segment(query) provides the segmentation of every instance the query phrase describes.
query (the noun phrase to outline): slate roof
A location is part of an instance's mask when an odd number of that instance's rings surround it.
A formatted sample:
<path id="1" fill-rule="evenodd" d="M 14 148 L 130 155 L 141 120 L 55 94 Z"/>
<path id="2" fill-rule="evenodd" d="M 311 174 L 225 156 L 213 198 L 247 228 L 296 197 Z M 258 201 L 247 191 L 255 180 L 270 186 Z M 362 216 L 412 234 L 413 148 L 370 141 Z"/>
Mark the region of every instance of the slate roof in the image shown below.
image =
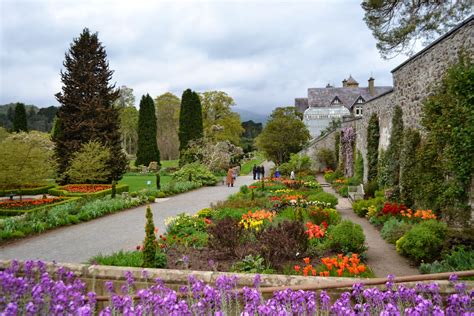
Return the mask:
<path id="1" fill-rule="evenodd" d="M 363 98 L 365 102 L 379 95 L 387 92 L 393 89 L 392 87 L 386 86 L 375 86 L 375 95 L 371 97 L 368 87 L 348 87 L 326 88 L 308 88 L 308 107 L 326 107 L 333 106 L 331 103 L 336 97 L 343 103 L 339 105 L 343 105 L 350 110 L 357 101 L 359 97 Z"/>

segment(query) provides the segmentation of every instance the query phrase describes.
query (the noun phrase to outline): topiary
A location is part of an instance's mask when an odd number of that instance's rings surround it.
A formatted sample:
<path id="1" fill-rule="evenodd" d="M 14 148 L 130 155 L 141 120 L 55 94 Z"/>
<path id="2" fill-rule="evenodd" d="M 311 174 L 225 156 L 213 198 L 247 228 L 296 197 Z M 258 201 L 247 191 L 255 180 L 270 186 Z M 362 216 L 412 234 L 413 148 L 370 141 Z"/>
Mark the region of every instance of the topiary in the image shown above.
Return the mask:
<path id="1" fill-rule="evenodd" d="M 395 244 L 398 239 L 399 239 L 405 234 L 412 228 L 412 225 L 404 221 L 399 220 L 395 218 L 392 218 L 385 222 L 383 227 L 381 231 L 381 235 L 383 239 L 392 244 Z"/>
<path id="2" fill-rule="evenodd" d="M 329 233 L 329 242 L 333 250 L 337 252 L 350 253 L 355 253 L 359 254 L 363 253 L 366 249 L 365 242 L 365 237 L 361 225 L 355 224 L 348 220 L 344 220 L 334 227 Z"/>
<path id="3" fill-rule="evenodd" d="M 148 201 L 148 202 L 153 203 L 155 202 L 156 197 L 153 195 L 151 195 L 147 197 Z"/>
<path id="4" fill-rule="evenodd" d="M 155 266 L 156 244 L 155 228 L 153 220 L 153 215 L 151 209 L 149 205 L 147 205 L 146 212 L 146 218 L 145 235 L 145 239 L 143 243 L 143 262 L 142 266 L 145 267 L 152 268 Z"/>
<path id="5" fill-rule="evenodd" d="M 396 250 L 401 254 L 413 260 L 418 263 L 423 261 L 430 262 L 438 258 L 443 247 L 445 237 L 447 230 L 447 226 L 445 223 L 434 220 L 430 220 L 419 223 L 413 226 L 413 228 L 400 238 L 396 243 Z"/>

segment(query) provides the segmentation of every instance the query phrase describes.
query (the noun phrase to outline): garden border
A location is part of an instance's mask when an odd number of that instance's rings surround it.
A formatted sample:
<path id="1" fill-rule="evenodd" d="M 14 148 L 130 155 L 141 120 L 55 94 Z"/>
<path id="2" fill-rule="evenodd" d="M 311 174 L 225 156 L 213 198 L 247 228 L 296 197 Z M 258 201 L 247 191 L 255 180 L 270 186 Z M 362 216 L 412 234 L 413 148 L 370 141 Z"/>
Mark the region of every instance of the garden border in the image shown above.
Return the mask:
<path id="1" fill-rule="evenodd" d="M 66 199 L 65 200 L 55 203 L 48 204 L 43 206 L 41 206 L 34 208 L 22 210 L 16 209 L 0 209 L 0 215 L 3 216 L 17 216 L 22 215 L 28 213 L 47 210 L 53 207 L 67 203 L 70 203 L 78 200 L 82 198 L 83 197 L 73 197 L 63 196 L 61 197 Z"/>

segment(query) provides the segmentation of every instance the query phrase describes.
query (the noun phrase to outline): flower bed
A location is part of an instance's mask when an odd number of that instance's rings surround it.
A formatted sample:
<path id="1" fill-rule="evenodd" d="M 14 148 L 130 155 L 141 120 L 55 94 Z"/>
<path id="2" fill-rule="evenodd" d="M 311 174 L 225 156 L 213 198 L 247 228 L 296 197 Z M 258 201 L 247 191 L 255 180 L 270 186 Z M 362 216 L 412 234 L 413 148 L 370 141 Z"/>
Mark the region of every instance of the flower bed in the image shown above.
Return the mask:
<path id="1" fill-rule="evenodd" d="M 14 200 L 10 200 L 0 201 L 0 209 L 10 209 L 25 210 L 49 204 L 56 203 L 63 200 L 65 198 L 56 197 L 54 198 L 48 198 L 34 199 Z"/>
<path id="2" fill-rule="evenodd" d="M 111 298 L 103 304 L 98 303 L 98 295 L 94 292 L 87 292 L 86 284 L 79 279 L 72 273 L 61 267 L 53 274 L 48 273 L 43 263 L 29 261 L 25 263 L 24 273 L 19 274 L 19 265 L 15 262 L 8 268 L 0 272 L 0 282 L 3 298 L 0 302 L 0 309 L 7 315 L 27 314 L 70 315 L 141 315 L 145 314 L 164 315 L 357 315 L 468 315 L 472 309 L 472 302 L 467 286 L 453 275 L 450 280 L 455 289 L 455 293 L 442 297 L 438 284 L 417 284 L 415 288 L 409 288 L 403 285 L 395 286 L 390 275 L 385 289 L 366 287 L 359 283 L 353 285 L 351 290 L 331 298 L 326 291 L 295 291 L 288 289 L 274 292 L 270 298 L 264 298 L 260 290 L 261 277 L 256 274 L 253 287 L 237 288 L 238 277 L 224 275 L 217 278 L 214 287 L 190 275 L 188 286 L 181 287 L 178 292 L 166 287 L 161 280 L 150 281 L 144 289 L 138 290 L 132 272 L 125 272 L 126 281 L 118 292 L 118 285 L 106 280 L 105 286 Z M 149 278 L 148 273 L 143 271 L 143 279 Z"/>
<path id="3" fill-rule="evenodd" d="M 296 189 L 294 180 L 271 181 L 266 180 L 262 189 L 260 181 L 249 187 L 243 186 L 239 193 L 232 196 L 226 201 L 200 211 L 194 216 L 184 213 L 166 220 L 166 232 L 160 232 L 155 236 L 157 252 L 167 255 L 167 268 L 177 269 L 207 270 L 212 269 L 222 271 L 296 274 L 292 266 L 300 263 L 303 258 L 309 257 L 315 265 L 323 265 L 322 258 L 330 256 L 344 255 L 349 252 L 360 254 L 365 249 L 364 242 L 365 238 L 361 230 L 350 227 L 350 231 L 346 231 L 347 223 L 342 222 L 339 213 L 326 202 L 315 199 L 321 191 L 319 186 L 315 186 L 311 181 L 299 182 Z M 373 276 L 370 269 L 365 269 L 360 275 L 367 277 Z M 96 263 L 111 262 L 103 258 L 99 258 Z M 137 245 L 137 251 L 142 251 L 142 245 Z M 130 253 L 132 257 L 137 257 L 137 253 Z M 324 199 L 330 195 L 326 193 Z"/>
<path id="4" fill-rule="evenodd" d="M 60 187 L 64 190 L 71 193 L 94 193 L 99 191 L 111 189 L 112 185 L 98 184 L 71 184 Z"/>
<path id="5" fill-rule="evenodd" d="M 49 195 L 62 196 L 76 196 L 74 197 L 84 196 L 96 198 L 103 197 L 112 193 L 112 186 L 105 184 L 71 184 L 62 186 L 48 190 Z M 116 186 L 116 193 L 119 194 L 123 192 L 128 192 L 128 185 L 120 184 Z"/>

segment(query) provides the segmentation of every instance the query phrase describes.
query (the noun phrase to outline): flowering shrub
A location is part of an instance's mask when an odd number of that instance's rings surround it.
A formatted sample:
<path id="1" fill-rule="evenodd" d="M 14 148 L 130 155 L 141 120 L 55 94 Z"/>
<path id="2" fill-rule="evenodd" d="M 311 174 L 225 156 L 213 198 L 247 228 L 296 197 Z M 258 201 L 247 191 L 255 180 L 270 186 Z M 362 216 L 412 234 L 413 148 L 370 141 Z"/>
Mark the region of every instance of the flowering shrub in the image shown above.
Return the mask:
<path id="1" fill-rule="evenodd" d="M 314 181 L 306 181 L 303 183 L 304 187 L 311 189 L 320 189 L 321 187 L 321 186 L 318 182 Z"/>
<path id="2" fill-rule="evenodd" d="M 60 188 L 67 191 L 71 193 L 94 193 L 100 191 L 111 189 L 112 185 L 108 185 L 100 184 L 101 185 L 93 184 L 70 184 L 62 187 Z"/>
<path id="3" fill-rule="evenodd" d="M 412 289 L 400 284 L 394 289 L 393 276 L 389 276 L 385 290 L 374 288 L 366 288 L 361 284 L 354 284 L 351 291 L 343 293 L 331 304 L 331 297 L 325 292 L 284 290 L 275 292 L 271 298 L 265 299 L 259 290 L 260 276 L 256 274 L 253 287 L 245 287 L 237 293 L 237 276 L 219 276 L 214 286 L 209 285 L 193 276 L 189 277 L 188 285 L 180 288 L 179 293 L 187 296 L 179 296 L 177 292 L 167 287 L 158 279 L 147 288 L 136 290 L 135 281 L 130 272 L 125 272 L 126 280 L 120 291 L 116 291 L 112 281 L 106 281 L 105 286 L 111 298 L 103 307 L 96 303 L 97 294 L 93 292 L 86 293 L 86 285 L 72 273 L 59 267 L 53 276 L 46 272 L 44 263 L 28 261 L 25 264 L 25 274 L 20 276 L 18 263 L 13 261 L 12 266 L 0 272 L 0 286 L 2 293 L 0 308 L 5 315 L 63 315 L 67 314 L 88 316 L 97 314 L 101 316 L 112 315 L 227 315 L 231 314 L 254 315 L 373 315 L 467 315 L 472 309 L 472 302 L 465 284 L 458 282 L 454 274 L 450 280 L 454 284 L 455 292 L 443 300 L 440 294 L 440 287 L 436 284 L 418 284 Z M 142 277 L 147 278 L 146 270 Z"/>
<path id="4" fill-rule="evenodd" d="M 281 180 L 282 183 L 287 187 L 291 189 L 296 189 L 300 188 L 303 184 L 303 181 L 297 180 L 291 180 L 287 179 L 285 180 Z"/>
<path id="5" fill-rule="evenodd" d="M 341 220 L 341 216 L 337 210 L 330 208 L 324 208 L 316 206 L 316 207 L 312 206 L 308 208 L 308 214 L 312 222 L 319 225 L 319 224 L 326 223 L 326 227 L 328 225 L 335 225 L 339 224 Z"/>
<path id="6" fill-rule="evenodd" d="M 314 224 L 310 222 L 307 222 L 306 225 L 307 229 L 308 228 L 305 232 L 308 236 L 309 239 L 313 239 L 314 238 L 319 239 L 324 237 L 325 236 L 325 232 L 327 228 L 327 224 L 326 222 L 322 222 L 321 228 L 319 225 Z"/>
<path id="7" fill-rule="evenodd" d="M 9 201 L 11 200 L 1 201 L 0 204 L 0 209 L 28 209 L 40 206 L 54 203 L 59 202 L 63 200 L 63 198 L 41 198 L 43 199 L 23 200 L 17 200 Z"/>
<path id="8" fill-rule="evenodd" d="M 402 204 L 386 202 L 384 205 L 384 207 L 382 209 L 382 214 L 385 215 L 391 215 L 395 216 L 400 214 L 402 210 L 403 211 L 404 211 L 408 210 L 406 206 Z"/>
<path id="9" fill-rule="evenodd" d="M 406 209 L 408 210 L 404 210 L 400 211 L 400 213 L 403 217 L 417 221 L 422 220 L 437 219 L 436 215 L 431 211 L 433 210 L 418 210 L 414 212 L 410 209 Z"/>
<path id="10" fill-rule="evenodd" d="M 253 212 L 249 210 L 247 214 L 243 214 L 242 217 L 241 221 L 238 223 L 241 225 L 246 229 L 255 229 L 257 232 L 264 223 L 264 220 L 269 220 L 267 221 L 272 222 L 273 216 L 274 218 L 276 214 L 277 213 L 264 210 L 258 210 L 254 212 Z"/>

